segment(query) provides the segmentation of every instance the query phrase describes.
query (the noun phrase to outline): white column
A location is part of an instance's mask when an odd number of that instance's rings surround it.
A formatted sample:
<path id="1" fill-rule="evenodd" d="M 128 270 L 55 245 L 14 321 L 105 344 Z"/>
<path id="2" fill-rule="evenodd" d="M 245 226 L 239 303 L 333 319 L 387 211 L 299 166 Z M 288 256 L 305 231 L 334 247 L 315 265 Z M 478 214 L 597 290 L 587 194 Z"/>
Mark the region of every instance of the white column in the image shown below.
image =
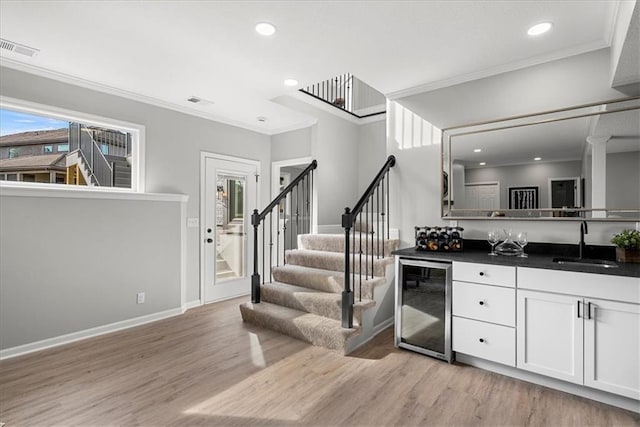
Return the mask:
<path id="1" fill-rule="evenodd" d="M 591 206 L 593 209 L 606 208 L 606 144 L 612 136 L 590 136 L 586 139 L 592 148 L 592 183 Z M 606 212 L 602 211 L 595 211 L 591 213 L 593 218 L 606 218 Z"/>

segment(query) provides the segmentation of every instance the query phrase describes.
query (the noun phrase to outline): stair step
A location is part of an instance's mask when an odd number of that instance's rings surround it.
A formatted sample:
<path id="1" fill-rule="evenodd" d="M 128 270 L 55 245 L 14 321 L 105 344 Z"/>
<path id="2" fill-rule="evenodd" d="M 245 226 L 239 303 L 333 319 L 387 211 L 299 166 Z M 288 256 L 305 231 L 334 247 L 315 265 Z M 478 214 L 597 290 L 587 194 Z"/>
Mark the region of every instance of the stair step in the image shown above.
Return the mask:
<path id="1" fill-rule="evenodd" d="M 344 253 L 314 250 L 298 249 L 287 251 L 285 255 L 286 263 L 327 270 L 338 271 L 344 272 L 345 268 L 345 258 Z M 386 272 L 386 265 L 393 263 L 393 258 L 389 257 L 383 258 L 373 258 L 373 276 L 384 277 Z M 371 257 L 366 257 L 362 256 L 362 271 L 366 272 L 366 266 L 371 272 Z M 356 274 L 360 271 L 360 266 L 359 257 L 356 255 L 356 262 L 352 267 Z"/>
<path id="2" fill-rule="evenodd" d="M 305 234 L 298 236 L 299 248 L 303 249 L 344 253 L 345 243 L 345 238 L 344 234 Z M 353 238 L 350 239 L 350 252 L 358 253 L 361 248 L 363 253 L 368 252 L 376 255 L 379 253 L 387 257 L 399 247 L 399 239 L 379 239 L 378 237 L 366 236 L 356 232 L 355 243 Z"/>
<path id="3" fill-rule="evenodd" d="M 344 273 L 291 264 L 285 265 L 272 268 L 272 279 L 278 282 L 300 286 L 309 289 L 339 294 L 344 290 Z M 385 278 L 372 278 L 366 279 L 362 277 L 362 297 L 365 299 L 373 299 L 374 291 L 375 287 L 385 284 Z M 356 300 L 360 295 L 360 284 L 359 275 L 355 276 L 355 286 L 352 286 Z"/>
<path id="4" fill-rule="evenodd" d="M 344 353 L 346 353 L 348 339 L 360 333 L 360 328 L 343 329 L 340 321 L 321 316 L 266 302 L 255 304 L 247 302 L 240 305 L 243 321 L 282 333 L 317 346 L 323 347 Z"/>
<path id="5" fill-rule="evenodd" d="M 341 304 L 342 298 L 342 294 L 325 292 L 294 285 L 276 282 L 261 285 L 261 298 L 263 302 L 267 302 L 337 320 L 341 320 L 342 316 L 342 309 Z M 365 300 L 361 301 L 355 300 L 354 305 L 354 323 L 360 324 L 362 310 L 374 306 L 375 302 L 371 300 Z"/>

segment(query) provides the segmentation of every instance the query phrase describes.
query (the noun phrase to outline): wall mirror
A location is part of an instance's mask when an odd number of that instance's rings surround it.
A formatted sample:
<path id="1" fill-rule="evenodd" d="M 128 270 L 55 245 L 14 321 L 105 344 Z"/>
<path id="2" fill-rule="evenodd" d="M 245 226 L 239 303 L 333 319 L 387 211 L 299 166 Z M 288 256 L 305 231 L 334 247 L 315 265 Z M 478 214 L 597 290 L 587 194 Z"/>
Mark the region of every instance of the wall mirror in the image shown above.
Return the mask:
<path id="1" fill-rule="evenodd" d="M 587 219 L 625 221 L 640 221 L 640 97 L 633 97 L 481 123 L 455 127 L 443 130 L 442 143 L 443 184 L 447 189 L 443 193 L 442 217 L 448 219 L 496 218 L 519 219 Z"/>

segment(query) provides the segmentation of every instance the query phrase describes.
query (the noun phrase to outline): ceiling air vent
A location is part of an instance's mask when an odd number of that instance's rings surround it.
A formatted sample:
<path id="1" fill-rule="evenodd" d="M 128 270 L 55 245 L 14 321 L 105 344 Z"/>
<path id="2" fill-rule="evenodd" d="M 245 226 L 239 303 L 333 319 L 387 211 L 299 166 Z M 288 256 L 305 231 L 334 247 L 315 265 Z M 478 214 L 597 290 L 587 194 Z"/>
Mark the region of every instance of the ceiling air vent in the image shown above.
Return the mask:
<path id="1" fill-rule="evenodd" d="M 187 101 L 195 104 L 204 105 L 209 105 L 214 104 L 214 102 L 209 100 L 204 99 L 200 97 L 194 96 L 190 96 L 192 97 L 187 98 Z"/>
<path id="2" fill-rule="evenodd" d="M 33 48 L 6 40 L 7 39 L 0 39 L 0 48 L 6 50 L 30 57 L 33 57 L 37 55 L 40 50 Z"/>

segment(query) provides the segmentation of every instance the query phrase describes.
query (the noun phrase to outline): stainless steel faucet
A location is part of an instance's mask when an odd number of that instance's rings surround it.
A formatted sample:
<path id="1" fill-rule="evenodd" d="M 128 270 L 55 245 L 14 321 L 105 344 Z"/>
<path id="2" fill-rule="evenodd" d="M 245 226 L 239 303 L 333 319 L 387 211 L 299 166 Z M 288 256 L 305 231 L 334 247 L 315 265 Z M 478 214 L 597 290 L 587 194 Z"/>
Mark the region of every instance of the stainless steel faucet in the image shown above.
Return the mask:
<path id="1" fill-rule="evenodd" d="M 587 223 L 586 221 L 582 221 L 580 227 L 580 232 L 579 253 L 579 258 L 582 259 L 585 252 L 586 247 L 584 239 L 585 234 L 588 234 L 588 230 Z"/>

